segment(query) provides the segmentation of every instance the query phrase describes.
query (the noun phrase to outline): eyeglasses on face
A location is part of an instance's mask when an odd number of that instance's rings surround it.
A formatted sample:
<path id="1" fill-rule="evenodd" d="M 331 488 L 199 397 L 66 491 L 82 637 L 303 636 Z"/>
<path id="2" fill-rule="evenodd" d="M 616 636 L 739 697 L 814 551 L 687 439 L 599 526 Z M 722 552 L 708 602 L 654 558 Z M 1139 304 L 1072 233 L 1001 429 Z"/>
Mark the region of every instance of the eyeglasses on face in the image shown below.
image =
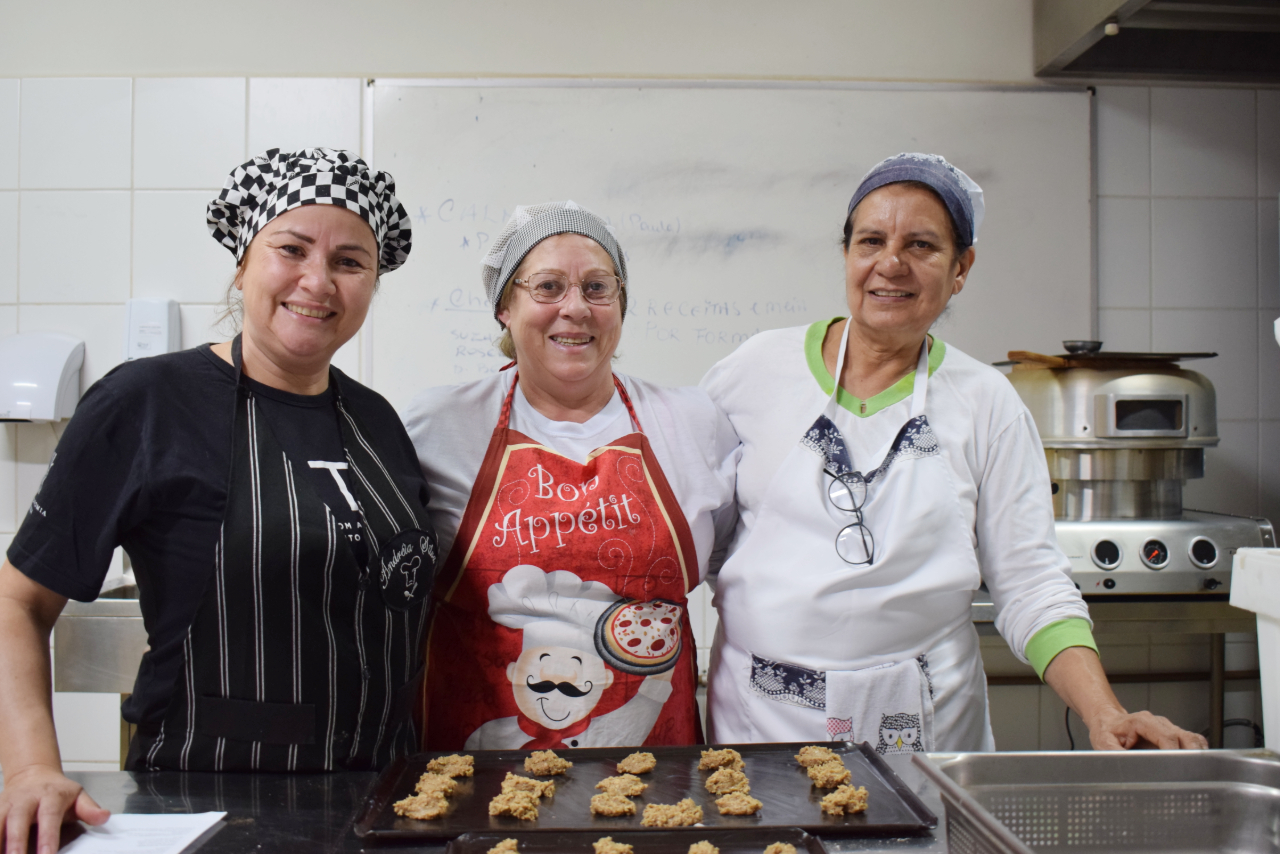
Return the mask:
<path id="1" fill-rule="evenodd" d="M 618 300 L 625 285 L 618 277 L 609 275 L 592 275 L 580 282 L 572 282 L 562 274 L 545 272 L 532 274 L 526 279 L 514 279 L 513 283 L 526 289 L 534 301 L 546 304 L 560 303 L 569 292 L 570 287 L 578 287 L 587 302 L 598 305 L 608 305 Z"/>

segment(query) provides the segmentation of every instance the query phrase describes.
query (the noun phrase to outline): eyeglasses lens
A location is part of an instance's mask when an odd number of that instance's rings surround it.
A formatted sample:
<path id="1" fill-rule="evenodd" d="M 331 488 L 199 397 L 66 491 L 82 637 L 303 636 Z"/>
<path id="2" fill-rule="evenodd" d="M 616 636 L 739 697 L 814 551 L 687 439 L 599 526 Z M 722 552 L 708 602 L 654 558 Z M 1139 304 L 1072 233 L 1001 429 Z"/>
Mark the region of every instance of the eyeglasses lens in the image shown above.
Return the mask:
<path id="1" fill-rule="evenodd" d="M 856 511 L 861 508 L 866 499 L 867 489 L 866 481 L 860 473 L 853 472 L 841 476 L 832 480 L 828 487 L 828 493 L 831 501 L 838 509 L 848 512 Z"/>
<path id="2" fill-rule="evenodd" d="M 839 556 L 846 562 L 852 564 L 868 564 L 872 561 L 874 550 L 874 541 L 870 531 L 860 522 L 854 522 L 841 530 L 836 539 L 836 549 Z"/>

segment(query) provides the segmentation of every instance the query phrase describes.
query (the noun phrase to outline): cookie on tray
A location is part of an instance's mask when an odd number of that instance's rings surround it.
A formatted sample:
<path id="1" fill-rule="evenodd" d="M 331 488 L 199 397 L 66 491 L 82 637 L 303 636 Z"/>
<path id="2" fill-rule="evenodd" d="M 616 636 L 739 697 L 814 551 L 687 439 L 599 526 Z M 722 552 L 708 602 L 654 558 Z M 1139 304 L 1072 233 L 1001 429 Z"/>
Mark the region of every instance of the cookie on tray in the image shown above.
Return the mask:
<path id="1" fill-rule="evenodd" d="M 613 793 L 604 793 L 591 797 L 590 810 L 592 814 L 613 817 L 635 815 L 636 811 L 635 804 L 625 796 Z"/>
<path id="2" fill-rule="evenodd" d="M 423 773 L 417 782 L 415 789 L 418 794 L 432 794 L 447 798 L 453 794 L 457 787 L 456 781 L 452 778 L 444 775 L 431 772 Z"/>
<path id="3" fill-rule="evenodd" d="M 653 754 L 649 752 L 635 752 L 626 757 L 617 764 L 617 771 L 621 774 L 643 774 L 652 771 L 656 766 L 656 760 Z"/>
<path id="4" fill-rule="evenodd" d="M 762 805 L 761 801 L 743 792 L 734 791 L 719 798 L 714 801 L 721 815 L 753 815 L 761 809 Z"/>
<path id="5" fill-rule="evenodd" d="M 809 767 L 806 772 L 815 785 L 820 788 L 833 788 L 838 785 L 848 783 L 851 778 L 851 774 L 841 761 L 837 760 Z"/>
<path id="6" fill-rule="evenodd" d="M 622 775 L 604 778 L 594 787 L 608 793 L 629 797 L 634 797 L 642 794 L 649 787 L 640 778 L 631 774 L 622 774 Z"/>
<path id="7" fill-rule="evenodd" d="M 750 792 L 750 785 L 747 777 L 742 771 L 731 768 L 725 767 L 719 769 L 709 776 L 705 782 L 706 789 L 713 794 L 722 795 L 734 792 L 740 792 L 745 794 Z"/>
<path id="8" fill-rule="evenodd" d="M 848 785 L 841 785 L 833 792 L 822 798 L 821 805 L 822 811 L 830 815 L 839 815 L 852 814 L 865 811 L 867 807 L 867 790 L 863 787 L 855 787 Z"/>
<path id="9" fill-rule="evenodd" d="M 687 854 L 720 854 L 719 848 L 708 841 L 703 840 L 695 843 L 689 847 Z"/>
<path id="10" fill-rule="evenodd" d="M 448 801 L 441 795 L 428 793 L 412 795 L 393 804 L 393 809 L 397 815 L 417 820 L 434 820 L 443 817 L 448 809 Z"/>
<path id="11" fill-rule="evenodd" d="M 633 846 L 629 844 L 614 842 L 611 837 L 604 837 L 593 843 L 593 849 L 596 854 L 633 854 Z"/>
<path id="12" fill-rule="evenodd" d="M 763 854 L 797 854 L 797 849 L 792 845 L 788 843 L 777 842 L 771 844 L 765 848 Z"/>
<path id="13" fill-rule="evenodd" d="M 698 770 L 710 770 L 725 767 L 741 770 L 746 767 L 739 752 L 731 748 L 715 750 L 702 750 Z"/>
<path id="14" fill-rule="evenodd" d="M 507 838 L 488 850 L 485 854 L 519 854 L 517 839 Z"/>
<path id="15" fill-rule="evenodd" d="M 686 798 L 675 804 L 650 804 L 645 807 L 641 823 L 643 826 L 672 827 L 690 826 L 702 820 L 702 809 L 692 799 Z"/>
<path id="16" fill-rule="evenodd" d="M 499 794 L 490 801 L 488 811 L 490 816 L 510 816 L 523 821 L 533 821 L 537 819 L 539 813 L 538 806 L 539 799 L 530 793 L 523 791 L 507 791 Z"/>
<path id="17" fill-rule="evenodd" d="M 795 758 L 798 764 L 806 768 L 832 761 L 840 760 L 840 756 L 828 747 L 815 745 L 809 745 L 801 748 Z"/>
<path id="18" fill-rule="evenodd" d="M 522 791 L 532 794 L 535 798 L 554 797 L 556 788 L 555 783 L 551 781 L 541 781 L 508 772 L 501 785 L 501 792 Z"/>
<path id="19" fill-rule="evenodd" d="M 528 773 L 538 776 L 562 775 L 574 764 L 559 757 L 554 751 L 546 750 L 544 751 L 534 751 L 524 761 L 524 770 Z"/>
<path id="20" fill-rule="evenodd" d="M 470 755 L 454 755 L 438 757 L 429 761 L 427 765 L 427 771 L 433 773 L 452 778 L 461 777 L 472 777 L 474 773 L 474 758 Z"/>

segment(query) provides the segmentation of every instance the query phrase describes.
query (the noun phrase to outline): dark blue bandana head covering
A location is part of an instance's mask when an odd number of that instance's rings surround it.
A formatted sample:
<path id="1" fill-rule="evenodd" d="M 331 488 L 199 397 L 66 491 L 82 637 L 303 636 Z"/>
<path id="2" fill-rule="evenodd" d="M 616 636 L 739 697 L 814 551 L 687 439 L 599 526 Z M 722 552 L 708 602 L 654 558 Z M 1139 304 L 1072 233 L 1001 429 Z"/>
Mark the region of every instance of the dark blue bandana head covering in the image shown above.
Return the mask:
<path id="1" fill-rule="evenodd" d="M 849 216 L 866 195 L 879 188 L 892 183 L 915 181 L 924 183 L 936 192 L 949 212 L 957 228 L 958 249 L 962 251 L 976 243 L 978 231 L 984 217 L 985 209 L 982 189 L 963 172 L 938 155 L 919 153 L 902 153 L 879 162 L 863 177 L 849 205 L 848 212 Z"/>

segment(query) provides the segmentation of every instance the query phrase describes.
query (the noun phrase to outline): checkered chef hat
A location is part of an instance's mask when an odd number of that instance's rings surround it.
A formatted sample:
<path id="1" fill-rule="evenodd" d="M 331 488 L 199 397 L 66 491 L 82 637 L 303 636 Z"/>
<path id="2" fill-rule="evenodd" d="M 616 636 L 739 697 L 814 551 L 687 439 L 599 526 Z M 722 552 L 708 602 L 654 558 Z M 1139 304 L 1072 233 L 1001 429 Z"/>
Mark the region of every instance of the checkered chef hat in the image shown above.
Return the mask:
<path id="1" fill-rule="evenodd" d="M 213 238 L 233 252 L 239 263 L 252 239 L 272 219 L 292 209 L 311 204 L 333 204 L 354 212 L 370 225 L 379 246 L 379 275 L 398 268 L 406 261 L 411 247 L 410 217 L 396 196 L 394 179 L 387 172 L 372 172 L 363 160 L 344 150 L 316 148 L 293 152 L 271 149 L 231 171 L 219 195 L 207 205 L 207 223 Z"/>
<path id="2" fill-rule="evenodd" d="M 601 245 L 611 257 L 617 275 L 623 282 L 627 281 L 626 256 L 617 241 L 614 229 L 601 218 L 570 200 L 517 207 L 482 261 L 482 281 L 497 320 L 499 302 L 509 280 L 526 256 L 541 241 L 556 234 L 572 233 L 591 238 Z"/>

